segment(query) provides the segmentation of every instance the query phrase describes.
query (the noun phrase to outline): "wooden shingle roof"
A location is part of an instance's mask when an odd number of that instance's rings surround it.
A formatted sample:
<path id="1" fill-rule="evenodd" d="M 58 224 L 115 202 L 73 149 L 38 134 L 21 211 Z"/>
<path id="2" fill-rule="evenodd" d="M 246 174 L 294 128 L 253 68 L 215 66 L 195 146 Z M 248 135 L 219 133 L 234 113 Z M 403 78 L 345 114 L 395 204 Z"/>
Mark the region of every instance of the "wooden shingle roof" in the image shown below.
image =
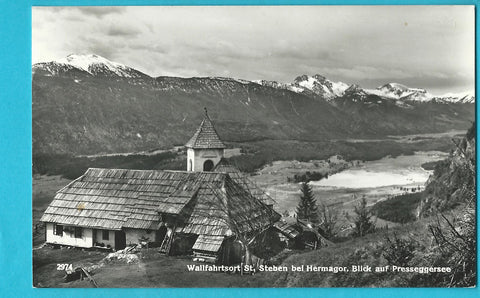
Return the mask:
<path id="1" fill-rule="evenodd" d="M 276 203 L 268 194 L 255 184 L 252 180 L 248 178 L 246 174 L 241 172 L 238 168 L 232 165 L 222 158 L 219 163 L 215 166 L 214 171 L 217 172 L 227 173 L 234 181 L 248 191 L 255 197 L 261 201 L 265 204 L 271 206 Z"/>
<path id="2" fill-rule="evenodd" d="M 235 182 L 227 174 L 221 173 L 224 178 L 221 183 L 217 182 L 209 183 L 203 185 L 194 199 L 191 206 L 187 205 L 184 212 L 187 214 L 184 226 L 176 230 L 185 233 L 201 234 L 213 236 L 230 236 L 237 233 L 242 233 L 267 228 L 282 217 L 271 208 L 267 206 Z"/>
<path id="3" fill-rule="evenodd" d="M 184 219 L 184 224 L 176 228 L 180 232 L 218 236 L 231 236 L 233 231 L 245 232 L 270 225 L 278 219 L 279 215 L 254 197 L 247 191 L 237 184 L 226 173 L 206 172 L 106 169 L 90 168 L 80 177 L 58 191 L 55 197 L 42 216 L 41 221 L 92 228 L 119 230 L 123 228 L 156 229 L 160 226 L 161 213 L 175 214 Z M 236 226 L 232 228 L 232 221 Z"/>
<path id="4" fill-rule="evenodd" d="M 222 149 L 226 148 L 225 144 L 221 141 L 207 113 L 205 113 L 205 117 L 201 123 L 199 127 L 195 133 L 192 137 L 185 145 L 187 148 L 200 149 Z"/>
<path id="5" fill-rule="evenodd" d="M 90 168 L 80 177 L 65 187 L 59 190 L 42 217 L 40 221 L 71 225 L 118 230 L 125 227 L 148 229 L 156 229 L 159 223 L 159 214 L 157 210 L 160 205 L 165 213 L 178 214 L 194 194 L 191 184 L 195 183 L 199 185 L 206 181 L 221 179 L 221 174 L 204 172 L 157 171 L 151 170 L 102 169 Z M 190 190 L 190 197 L 187 196 Z"/>
<path id="6" fill-rule="evenodd" d="M 223 236 L 218 236 L 200 235 L 197 239 L 192 248 L 194 250 L 198 250 L 217 253 L 221 247 L 225 237 Z"/>

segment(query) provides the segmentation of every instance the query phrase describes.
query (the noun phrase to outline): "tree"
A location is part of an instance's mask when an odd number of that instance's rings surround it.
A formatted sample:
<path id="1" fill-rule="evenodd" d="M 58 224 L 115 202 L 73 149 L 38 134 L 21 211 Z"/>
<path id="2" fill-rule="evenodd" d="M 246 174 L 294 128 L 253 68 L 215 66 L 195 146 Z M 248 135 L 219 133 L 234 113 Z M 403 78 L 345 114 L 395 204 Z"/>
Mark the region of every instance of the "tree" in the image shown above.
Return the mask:
<path id="1" fill-rule="evenodd" d="M 338 232 L 337 226 L 337 217 L 338 219 L 337 213 L 328 208 L 324 205 L 322 205 L 320 211 L 320 224 L 319 226 L 322 231 L 323 236 L 327 238 L 327 239 L 331 239 L 335 237 L 336 236 Z"/>
<path id="2" fill-rule="evenodd" d="M 306 182 L 301 183 L 301 184 L 301 190 L 302 194 L 300 198 L 300 201 L 297 207 L 297 218 L 303 220 L 309 221 L 313 223 L 319 223 L 318 214 L 318 210 L 315 198 L 314 197 L 312 187 Z"/>
<path id="3" fill-rule="evenodd" d="M 355 228 L 354 226 L 353 236 L 360 237 L 373 232 L 375 229 L 375 224 L 372 220 L 372 216 L 371 211 L 367 208 L 367 204 L 365 196 L 363 196 L 360 203 L 354 208 L 354 212 L 356 215 L 354 222 Z"/>

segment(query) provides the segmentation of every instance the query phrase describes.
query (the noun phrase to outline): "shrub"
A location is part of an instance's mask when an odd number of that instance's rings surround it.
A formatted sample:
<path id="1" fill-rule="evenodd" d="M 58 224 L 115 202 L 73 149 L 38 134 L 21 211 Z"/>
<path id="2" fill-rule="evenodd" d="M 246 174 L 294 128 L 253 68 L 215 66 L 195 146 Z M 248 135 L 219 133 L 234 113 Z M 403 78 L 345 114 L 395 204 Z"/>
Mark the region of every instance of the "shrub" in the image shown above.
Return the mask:
<path id="1" fill-rule="evenodd" d="M 387 261 L 389 265 L 408 266 L 414 256 L 415 246 L 410 239 L 409 240 L 397 237 L 396 232 L 391 239 L 387 234 L 385 237 L 385 244 L 383 248 L 384 249 L 383 254 L 384 257 Z"/>
<path id="2" fill-rule="evenodd" d="M 326 207 L 326 206 L 322 205 L 319 214 L 320 212 L 320 224 L 319 226 L 324 237 L 325 237 L 330 240 L 334 238 L 338 233 L 337 220 L 338 218 L 337 213 Z"/>

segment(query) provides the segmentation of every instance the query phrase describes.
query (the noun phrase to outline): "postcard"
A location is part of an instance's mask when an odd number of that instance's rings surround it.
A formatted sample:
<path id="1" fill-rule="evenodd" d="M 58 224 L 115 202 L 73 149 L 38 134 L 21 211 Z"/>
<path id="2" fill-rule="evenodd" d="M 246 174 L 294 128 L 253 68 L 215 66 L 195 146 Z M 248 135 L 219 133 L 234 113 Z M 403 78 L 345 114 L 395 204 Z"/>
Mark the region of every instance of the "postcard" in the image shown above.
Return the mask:
<path id="1" fill-rule="evenodd" d="M 211 288 L 244 287 L 254 288 L 419 287 L 476 287 L 476 204 L 475 25 L 474 6 L 317 6 L 38 6 L 32 8 L 32 143 L 33 287 L 40 288 Z"/>

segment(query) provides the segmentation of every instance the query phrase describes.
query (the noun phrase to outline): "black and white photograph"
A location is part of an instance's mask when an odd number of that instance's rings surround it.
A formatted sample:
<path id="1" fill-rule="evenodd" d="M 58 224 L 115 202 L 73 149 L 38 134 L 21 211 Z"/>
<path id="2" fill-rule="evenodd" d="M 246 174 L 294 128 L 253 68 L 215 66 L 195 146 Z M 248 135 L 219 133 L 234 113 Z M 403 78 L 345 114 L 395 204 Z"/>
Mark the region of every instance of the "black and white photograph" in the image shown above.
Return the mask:
<path id="1" fill-rule="evenodd" d="M 477 279 L 476 246 L 475 7 L 466 5 L 382 6 L 37 6 L 32 8 L 32 249 L 33 288 L 310 288 L 475 287 Z"/>

